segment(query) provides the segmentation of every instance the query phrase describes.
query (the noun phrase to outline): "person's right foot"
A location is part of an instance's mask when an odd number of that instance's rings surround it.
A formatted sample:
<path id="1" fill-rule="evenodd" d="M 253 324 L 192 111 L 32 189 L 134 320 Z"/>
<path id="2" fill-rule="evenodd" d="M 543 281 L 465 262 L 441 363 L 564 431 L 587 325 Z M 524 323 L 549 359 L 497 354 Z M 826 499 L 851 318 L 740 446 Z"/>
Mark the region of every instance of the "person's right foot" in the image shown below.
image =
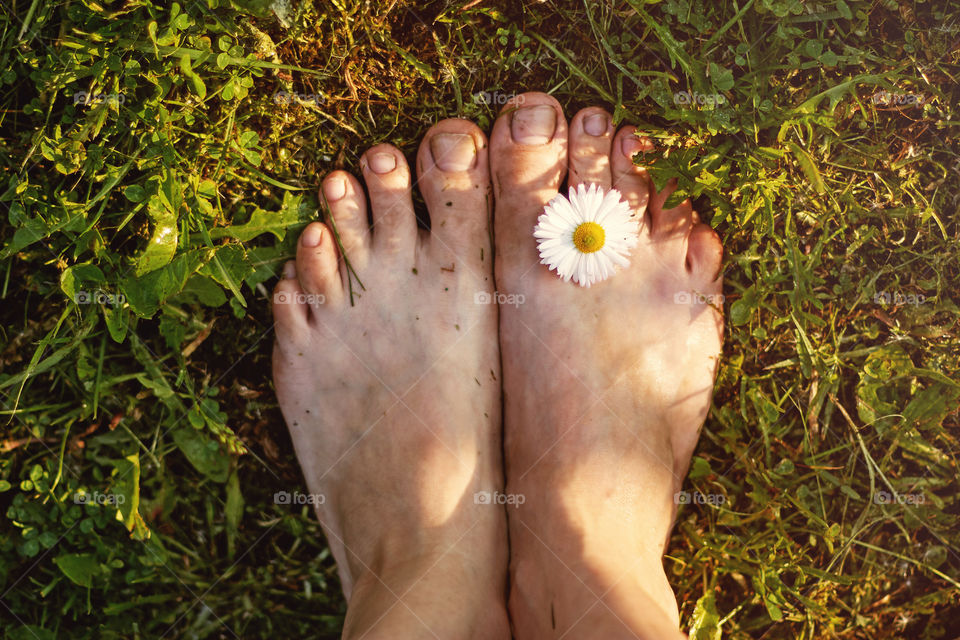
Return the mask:
<path id="1" fill-rule="evenodd" d="M 508 495 L 524 495 L 523 505 L 508 510 L 511 551 L 511 617 L 516 638 L 681 638 L 676 601 L 662 567 L 662 556 L 675 513 L 674 494 L 680 489 L 710 402 L 722 337 L 722 315 L 707 302 L 719 301 L 722 246 L 710 226 L 699 223 L 688 202 L 667 211 L 661 207 L 669 193 L 654 194 L 646 171 L 633 165 L 631 157 L 644 146 L 629 127 L 615 133 L 609 113 L 595 107 L 578 112 L 568 127 L 559 103 L 544 93 L 526 93 L 507 103 L 491 134 L 490 160 L 495 200 L 496 283 L 500 294 L 521 294 L 524 304 L 501 307 L 500 338 L 504 383 L 505 454 Z M 565 282 L 539 262 L 533 230 L 545 203 L 555 196 L 569 167 L 569 186 L 594 183 L 619 190 L 641 219 L 639 245 L 632 251 L 630 266 L 589 289 Z"/>

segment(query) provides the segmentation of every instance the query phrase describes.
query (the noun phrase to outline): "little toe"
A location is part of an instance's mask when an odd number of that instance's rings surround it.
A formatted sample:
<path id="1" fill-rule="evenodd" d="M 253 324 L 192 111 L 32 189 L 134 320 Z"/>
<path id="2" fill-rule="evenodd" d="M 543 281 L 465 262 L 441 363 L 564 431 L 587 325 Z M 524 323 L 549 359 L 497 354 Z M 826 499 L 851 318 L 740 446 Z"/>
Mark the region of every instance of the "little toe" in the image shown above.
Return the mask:
<path id="1" fill-rule="evenodd" d="M 300 237 L 297 250 L 296 267 L 297 278 L 305 295 L 305 301 L 312 309 L 317 310 L 323 305 L 339 305 L 343 298 L 343 286 L 338 267 L 338 255 L 332 232 L 326 225 L 315 221 L 306 227 Z"/>
<path id="2" fill-rule="evenodd" d="M 651 195 L 648 205 L 648 211 L 653 235 L 670 236 L 678 235 L 686 237 L 693 225 L 699 222 L 698 214 L 693 210 L 690 200 L 686 199 L 678 205 L 669 209 L 664 208 L 665 203 L 677 188 L 677 179 L 670 179 L 660 193 L 656 191 L 655 186 L 651 184 Z"/>
<path id="3" fill-rule="evenodd" d="M 697 223 L 692 228 L 689 235 L 687 245 L 687 268 L 698 281 L 704 284 L 713 283 L 719 281 L 723 252 L 722 243 L 718 235 L 710 225 L 703 223 Z"/>
<path id="4" fill-rule="evenodd" d="M 352 267 L 360 271 L 368 264 L 370 249 L 370 230 L 367 218 L 366 198 L 358 180 L 348 172 L 338 170 L 331 173 L 324 179 L 321 190 L 322 195 L 328 207 L 329 215 L 328 223 L 335 235 L 334 240 L 339 239 L 339 248 L 344 259 L 349 260 Z M 345 266 L 341 265 L 341 275 L 345 277 L 346 271 Z"/>
<path id="5" fill-rule="evenodd" d="M 601 107 L 588 107 L 578 112 L 571 121 L 569 127 L 569 166 L 568 183 L 570 187 L 595 184 L 607 191 L 612 183 L 610 160 L 611 147 L 614 135 L 614 129 L 611 116 Z"/>
<path id="6" fill-rule="evenodd" d="M 360 160 L 369 196 L 374 226 L 372 244 L 374 251 L 387 255 L 393 255 L 413 258 L 417 237 L 417 229 L 412 199 L 410 169 L 400 150 L 388 144 L 379 144 L 368 150 Z"/>

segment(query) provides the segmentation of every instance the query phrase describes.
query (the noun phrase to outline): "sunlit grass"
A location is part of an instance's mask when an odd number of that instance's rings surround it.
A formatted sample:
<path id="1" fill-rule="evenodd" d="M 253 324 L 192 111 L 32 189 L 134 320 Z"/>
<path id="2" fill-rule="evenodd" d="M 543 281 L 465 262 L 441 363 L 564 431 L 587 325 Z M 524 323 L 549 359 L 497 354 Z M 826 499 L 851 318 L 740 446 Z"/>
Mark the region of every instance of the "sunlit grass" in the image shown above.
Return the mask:
<path id="1" fill-rule="evenodd" d="M 672 176 L 725 241 L 727 334 L 717 393 L 684 490 L 723 497 L 722 504 L 683 505 L 665 564 L 687 629 L 699 618 L 702 638 L 719 619 L 724 638 L 953 638 L 960 623 L 957 460 L 960 385 L 957 113 L 960 10 L 945 3 L 850 2 L 804 3 L 793 0 L 619 2 L 298 3 L 282 19 L 251 4 L 50 3 L 7 1 L 0 23 L 0 297 L 0 413 L 5 426 L 0 451 L 0 616 L 4 637 L 337 637 L 344 608 L 332 561 L 308 509 L 274 504 L 273 493 L 303 486 L 271 387 L 269 292 L 303 225 L 318 216 L 319 177 L 336 167 L 354 171 L 365 147 L 388 140 L 411 157 L 429 124 L 445 117 L 471 118 L 488 130 L 506 98 L 529 88 L 552 92 L 568 111 L 599 103 L 658 141 L 652 172 L 659 185 Z M 76 496 L 124 496 L 119 504 Z"/>

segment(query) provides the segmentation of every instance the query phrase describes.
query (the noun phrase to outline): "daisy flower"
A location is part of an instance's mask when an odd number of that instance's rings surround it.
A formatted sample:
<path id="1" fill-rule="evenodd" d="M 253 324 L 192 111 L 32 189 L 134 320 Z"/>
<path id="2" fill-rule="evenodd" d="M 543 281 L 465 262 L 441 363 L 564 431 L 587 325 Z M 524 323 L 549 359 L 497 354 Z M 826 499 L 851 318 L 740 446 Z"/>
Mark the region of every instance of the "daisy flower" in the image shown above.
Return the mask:
<path id="1" fill-rule="evenodd" d="M 541 262 L 565 281 L 572 280 L 582 286 L 588 287 L 613 275 L 617 266 L 626 267 L 629 263 L 627 255 L 638 244 L 639 219 L 633 216 L 629 204 L 621 199 L 621 193 L 614 188 L 606 192 L 594 183 L 588 188 L 582 184 L 569 190 L 569 199 L 559 193 L 546 204 L 534 230 Z"/>

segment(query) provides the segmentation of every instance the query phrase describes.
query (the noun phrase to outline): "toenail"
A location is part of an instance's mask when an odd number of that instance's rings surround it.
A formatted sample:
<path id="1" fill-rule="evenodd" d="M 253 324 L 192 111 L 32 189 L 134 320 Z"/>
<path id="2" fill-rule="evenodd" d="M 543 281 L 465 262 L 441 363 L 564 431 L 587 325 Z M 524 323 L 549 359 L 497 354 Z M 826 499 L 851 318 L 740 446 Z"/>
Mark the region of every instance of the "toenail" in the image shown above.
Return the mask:
<path id="1" fill-rule="evenodd" d="M 470 170 L 476 163 L 476 147 L 473 137 L 467 134 L 437 133 L 430 139 L 430 148 L 435 164 L 443 171 L 453 172 Z"/>
<path id="2" fill-rule="evenodd" d="M 301 237 L 301 242 L 304 247 L 317 247 L 322 239 L 323 227 L 316 224 L 310 224 L 304 231 Z"/>
<path id="3" fill-rule="evenodd" d="M 394 170 L 396 167 L 396 159 L 394 155 L 386 153 L 375 153 L 369 160 L 369 166 L 373 172 L 380 174 L 384 174 Z"/>
<path id="4" fill-rule="evenodd" d="M 331 178 L 324 183 L 323 190 L 327 202 L 334 202 L 344 197 L 346 190 L 346 181 L 342 178 Z"/>
<path id="5" fill-rule="evenodd" d="M 608 127 L 607 116 L 603 114 L 592 114 L 584 118 L 583 123 L 584 132 L 592 136 L 601 136 L 607 131 Z"/>
<path id="6" fill-rule="evenodd" d="M 511 122 L 511 131 L 513 140 L 519 144 L 530 145 L 539 145 L 548 143 L 552 140 L 556 129 L 556 111 L 551 105 L 537 105 L 528 107 L 521 107 L 514 111 Z"/>
<path id="7" fill-rule="evenodd" d="M 292 279 L 296 277 L 296 266 L 295 261 L 291 260 L 285 263 L 283 270 L 283 277 L 286 279 Z"/>
<path id="8" fill-rule="evenodd" d="M 649 140 L 643 140 L 631 135 L 626 135 L 621 140 L 621 149 L 623 154 L 627 157 L 632 159 L 633 155 L 641 151 L 650 151 L 653 147 Z"/>

